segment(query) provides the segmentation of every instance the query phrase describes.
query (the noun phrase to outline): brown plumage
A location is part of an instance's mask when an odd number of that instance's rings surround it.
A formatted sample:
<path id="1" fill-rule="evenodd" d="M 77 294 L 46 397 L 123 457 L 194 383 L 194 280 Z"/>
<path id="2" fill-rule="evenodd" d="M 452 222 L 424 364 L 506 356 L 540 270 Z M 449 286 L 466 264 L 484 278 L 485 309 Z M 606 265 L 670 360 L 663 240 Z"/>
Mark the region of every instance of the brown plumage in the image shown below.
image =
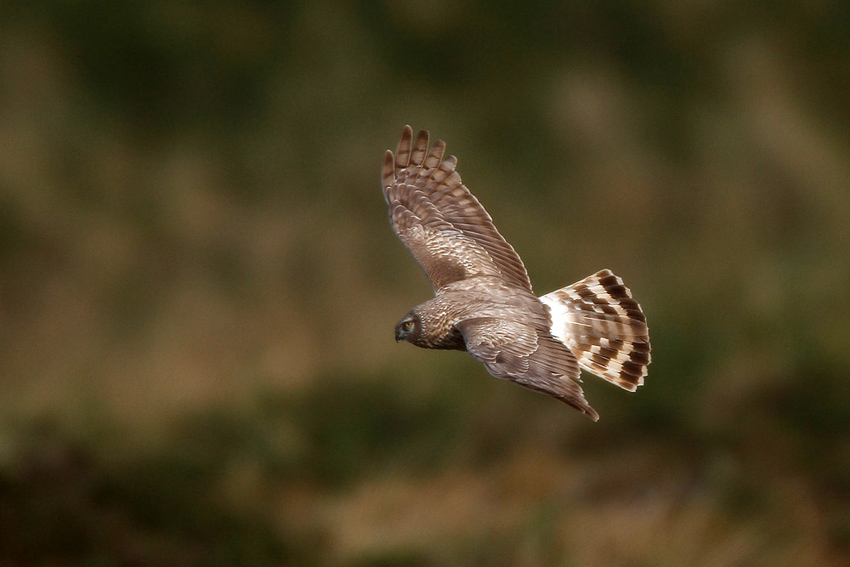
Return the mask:
<path id="1" fill-rule="evenodd" d="M 595 420 L 600 417 L 585 399 L 579 383 L 580 367 L 630 391 L 642 384 L 650 358 L 648 330 L 643 312 L 619 278 L 606 269 L 581 281 L 541 297 L 535 296 L 526 270 L 518 254 L 496 229 L 491 218 L 461 181 L 455 156 L 444 156 L 446 145 L 440 139 L 429 148 L 429 133 L 421 130 L 414 142 L 412 128 L 406 126 L 395 153 L 387 151 L 383 168 L 383 187 L 393 229 L 429 277 L 436 297 L 412 309 L 396 326 L 396 340 L 405 340 L 423 348 L 466 350 L 495 377 L 510 380 L 563 401 Z"/>

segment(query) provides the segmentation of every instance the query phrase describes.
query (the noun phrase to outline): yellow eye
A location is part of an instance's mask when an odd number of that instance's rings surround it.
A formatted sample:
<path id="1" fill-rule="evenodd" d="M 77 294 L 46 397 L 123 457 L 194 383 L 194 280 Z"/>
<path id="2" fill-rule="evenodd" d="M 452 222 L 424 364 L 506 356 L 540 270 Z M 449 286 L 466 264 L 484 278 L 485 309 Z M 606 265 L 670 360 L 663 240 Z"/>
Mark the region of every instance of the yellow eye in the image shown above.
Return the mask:
<path id="1" fill-rule="evenodd" d="M 409 320 L 403 323 L 403 326 L 405 330 L 410 330 L 413 326 L 413 322 Z"/>

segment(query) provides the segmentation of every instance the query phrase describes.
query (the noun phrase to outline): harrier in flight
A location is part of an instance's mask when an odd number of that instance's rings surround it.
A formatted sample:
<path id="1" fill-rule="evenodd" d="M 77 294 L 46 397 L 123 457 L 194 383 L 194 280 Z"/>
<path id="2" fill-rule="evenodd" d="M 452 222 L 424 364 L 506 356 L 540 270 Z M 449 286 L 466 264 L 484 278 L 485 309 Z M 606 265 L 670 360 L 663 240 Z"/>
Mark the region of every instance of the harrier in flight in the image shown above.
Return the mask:
<path id="1" fill-rule="evenodd" d="M 405 340 L 421 348 L 466 350 L 495 377 L 508 380 L 559 399 L 596 421 L 599 415 L 586 401 L 579 383 L 581 368 L 631 392 L 643 384 L 650 361 L 650 345 L 646 318 L 623 281 L 609 270 L 602 270 L 578 282 L 540 297 L 534 295 L 526 268 L 512 246 L 499 234 L 487 212 L 461 181 L 455 156 L 445 156 L 446 144 L 440 139 L 429 147 L 429 133 L 421 130 L 414 141 L 412 129 L 407 125 L 395 152 L 387 151 L 383 166 L 383 189 L 392 228 L 429 277 L 436 296 L 412 309 L 395 327 L 396 341 Z"/>

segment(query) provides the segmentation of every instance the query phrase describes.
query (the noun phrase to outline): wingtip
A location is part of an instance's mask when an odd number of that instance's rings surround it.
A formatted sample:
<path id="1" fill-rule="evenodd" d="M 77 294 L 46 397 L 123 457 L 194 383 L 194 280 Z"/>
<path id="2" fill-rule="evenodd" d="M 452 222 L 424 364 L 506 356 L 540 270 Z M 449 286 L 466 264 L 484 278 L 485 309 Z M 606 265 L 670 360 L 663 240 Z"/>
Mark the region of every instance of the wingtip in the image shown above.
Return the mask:
<path id="1" fill-rule="evenodd" d="M 430 137 L 428 130 L 420 130 L 412 147 L 409 165 L 414 166 L 422 166 L 429 147 Z"/>
<path id="2" fill-rule="evenodd" d="M 580 404 L 573 405 L 579 410 L 590 419 L 596 423 L 599 419 L 599 415 L 594 408 L 592 408 L 582 395 Z"/>
<path id="3" fill-rule="evenodd" d="M 394 156 L 392 150 L 386 150 L 385 157 L 382 169 L 382 184 L 385 189 L 392 184 L 394 176 Z"/>
<path id="4" fill-rule="evenodd" d="M 592 408 L 581 392 L 578 396 L 564 395 L 558 395 L 551 392 L 544 391 L 555 398 L 577 410 L 595 422 L 599 420 L 599 415 L 594 408 Z"/>
<path id="5" fill-rule="evenodd" d="M 402 132 L 402 136 L 399 140 L 395 154 L 395 164 L 398 169 L 403 169 L 409 165 L 410 155 L 412 142 L 413 132 L 412 128 L 408 125 L 406 125 Z"/>

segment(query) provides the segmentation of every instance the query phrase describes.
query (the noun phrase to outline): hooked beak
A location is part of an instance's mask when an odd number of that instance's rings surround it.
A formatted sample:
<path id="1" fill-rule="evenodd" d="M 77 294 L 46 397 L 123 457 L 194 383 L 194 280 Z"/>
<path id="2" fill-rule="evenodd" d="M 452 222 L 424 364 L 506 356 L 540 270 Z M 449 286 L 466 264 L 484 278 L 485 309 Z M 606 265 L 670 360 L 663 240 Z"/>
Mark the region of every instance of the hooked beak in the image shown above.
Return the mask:
<path id="1" fill-rule="evenodd" d="M 395 338 L 396 342 L 400 342 L 402 339 L 401 327 L 398 325 L 395 330 Z"/>

